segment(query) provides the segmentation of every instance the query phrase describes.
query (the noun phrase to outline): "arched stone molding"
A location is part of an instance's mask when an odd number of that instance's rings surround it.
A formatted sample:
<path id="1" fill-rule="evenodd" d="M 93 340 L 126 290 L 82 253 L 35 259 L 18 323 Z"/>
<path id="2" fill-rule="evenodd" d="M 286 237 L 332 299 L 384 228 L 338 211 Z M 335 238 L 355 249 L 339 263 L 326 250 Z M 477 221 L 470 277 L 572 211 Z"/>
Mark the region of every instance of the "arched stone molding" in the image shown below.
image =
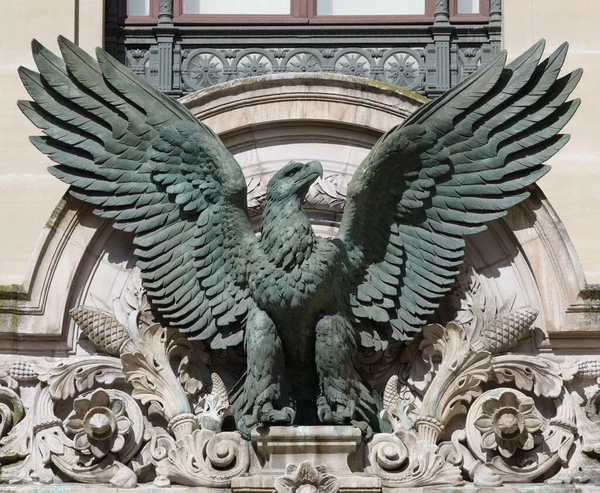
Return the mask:
<path id="1" fill-rule="evenodd" d="M 260 196 L 260 188 L 280 166 L 290 160 L 318 159 L 323 163 L 326 179 L 334 176 L 322 190 L 321 204 L 308 204 L 308 212 L 319 234 L 333 235 L 342 213 L 339 203 L 343 199 L 344 185 L 381 134 L 400 122 L 425 102 L 423 97 L 382 83 L 344 76 L 324 74 L 279 74 L 234 81 L 192 94 L 182 100 L 196 116 L 218 132 L 241 164 L 248 180 L 251 194 Z M 130 239 L 94 216 L 90 208 L 71 198 L 64 198 L 46 225 L 26 281 L 22 286 L 6 286 L 0 292 L 0 352 L 55 356 L 85 353 L 85 347 L 77 344 L 78 331 L 68 316 L 68 309 L 80 305 L 109 304 L 121 294 L 131 273 L 133 263 Z M 569 335 L 598 327 L 589 317 L 584 328 L 577 311 L 583 304 L 581 295 L 585 282 L 579 262 L 562 224 L 538 188 L 531 187 L 532 197 L 512 210 L 507 217 L 492 224 L 488 231 L 468 239 L 467 257 L 480 276 L 487 291 L 500 300 L 516 295 L 515 306 L 528 305 L 541 311 L 535 325 L 558 341 L 570 340 Z"/>

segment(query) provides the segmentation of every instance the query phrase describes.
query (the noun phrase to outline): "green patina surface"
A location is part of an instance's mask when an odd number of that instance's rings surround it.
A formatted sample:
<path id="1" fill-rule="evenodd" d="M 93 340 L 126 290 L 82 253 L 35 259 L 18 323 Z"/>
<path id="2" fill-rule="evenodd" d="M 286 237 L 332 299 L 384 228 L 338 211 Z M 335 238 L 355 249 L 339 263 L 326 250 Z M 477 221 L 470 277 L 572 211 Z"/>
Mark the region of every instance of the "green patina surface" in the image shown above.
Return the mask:
<path id="1" fill-rule="evenodd" d="M 243 344 L 248 356 L 248 373 L 233 396 L 242 432 L 263 424 L 354 424 L 367 435 L 378 429 L 379 400 L 353 366 L 357 350 L 381 350 L 391 341 L 408 341 L 418 333 L 452 285 L 464 259 L 464 236 L 485 230 L 485 224 L 506 214 L 507 209 L 528 197 L 527 188 L 550 169 L 543 164 L 569 140 L 558 133 L 576 111 L 579 101 L 566 101 L 581 76 L 580 70 L 557 80 L 567 50 L 564 45 L 541 64 L 544 43 L 538 43 L 506 67 L 505 54 L 438 99 L 426 104 L 380 139 L 358 169 L 348 187 L 346 206 L 338 236 L 332 240 L 315 237 L 302 205 L 310 186 L 322 173 L 320 162 L 290 163 L 269 180 L 260 239 L 254 236 L 246 207 L 246 186 L 241 168 L 216 135 L 179 103 L 167 98 L 99 49 L 95 60 L 67 40 L 59 38 L 62 60 L 34 41 L 33 54 L 40 74 L 21 67 L 20 76 L 34 102 L 20 101 L 19 107 L 46 136 L 31 138 L 34 145 L 57 163 L 49 172 L 69 185 L 71 195 L 94 206 L 97 215 L 114 221 L 114 227 L 132 234 L 143 282 L 155 310 L 189 338 L 207 341 L 215 350 Z M 380 82 L 366 81 L 367 85 L 426 102 L 423 98 Z"/>

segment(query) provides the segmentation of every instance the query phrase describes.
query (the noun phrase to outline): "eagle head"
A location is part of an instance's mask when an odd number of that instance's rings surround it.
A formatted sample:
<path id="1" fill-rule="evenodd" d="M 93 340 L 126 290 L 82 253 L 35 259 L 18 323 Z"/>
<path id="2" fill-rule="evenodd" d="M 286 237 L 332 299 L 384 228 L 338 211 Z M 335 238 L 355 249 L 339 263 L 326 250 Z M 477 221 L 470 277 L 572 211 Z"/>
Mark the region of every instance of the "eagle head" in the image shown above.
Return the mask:
<path id="1" fill-rule="evenodd" d="M 267 184 L 267 200 L 284 200 L 290 197 L 297 196 L 302 202 L 305 197 L 311 184 L 319 177 L 323 177 L 323 169 L 320 161 L 312 161 L 305 163 L 291 161 L 274 175 Z"/>

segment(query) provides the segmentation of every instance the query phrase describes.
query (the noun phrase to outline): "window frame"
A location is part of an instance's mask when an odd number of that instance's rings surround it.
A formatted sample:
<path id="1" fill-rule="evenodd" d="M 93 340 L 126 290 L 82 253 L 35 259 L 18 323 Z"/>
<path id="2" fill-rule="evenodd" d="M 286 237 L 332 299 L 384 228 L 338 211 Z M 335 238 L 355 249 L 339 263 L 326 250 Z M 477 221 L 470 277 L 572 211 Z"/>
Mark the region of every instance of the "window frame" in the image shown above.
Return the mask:
<path id="1" fill-rule="evenodd" d="M 317 16 L 317 0 L 290 0 L 290 14 L 273 14 L 269 15 L 255 14 L 241 14 L 237 15 L 223 14 L 183 14 L 183 0 L 173 0 L 173 23 L 177 25 L 239 25 L 243 24 L 258 25 L 345 25 L 418 24 L 434 24 L 435 0 L 425 0 L 425 15 L 399 15 L 395 16 L 383 15 L 337 15 Z M 479 0 L 480 14 L 458 14 L 457 4 L 458 0 L 449 0 L 449 18 L 451 23 L 484 23 L 489 22 L 489 0 Z M 126 0 L 118 1 L 119 9 L 119 22 L 123 25 L 152 25 L 158 22 L 158 0 L 150 0 L 150 16 L 127 16 Z"/>

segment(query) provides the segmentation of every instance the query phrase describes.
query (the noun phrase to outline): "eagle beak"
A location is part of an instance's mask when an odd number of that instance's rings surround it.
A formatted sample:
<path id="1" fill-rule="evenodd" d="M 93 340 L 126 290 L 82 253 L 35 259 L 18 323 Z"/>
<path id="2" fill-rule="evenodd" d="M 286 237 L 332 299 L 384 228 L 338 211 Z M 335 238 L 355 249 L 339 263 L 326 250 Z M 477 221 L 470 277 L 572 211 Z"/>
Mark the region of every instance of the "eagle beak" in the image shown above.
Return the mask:
<path id="1" fill-rule="evenodd" d="M 309 170 L 309 173 L 312 175 L 314 172 L 319 178 L 323 178 L 323 169 L 322 164 L 318 161 L 313 161 L 306 163 L 306 165 Z M 315 178 L 316 180 L 316 175 Z"/>

